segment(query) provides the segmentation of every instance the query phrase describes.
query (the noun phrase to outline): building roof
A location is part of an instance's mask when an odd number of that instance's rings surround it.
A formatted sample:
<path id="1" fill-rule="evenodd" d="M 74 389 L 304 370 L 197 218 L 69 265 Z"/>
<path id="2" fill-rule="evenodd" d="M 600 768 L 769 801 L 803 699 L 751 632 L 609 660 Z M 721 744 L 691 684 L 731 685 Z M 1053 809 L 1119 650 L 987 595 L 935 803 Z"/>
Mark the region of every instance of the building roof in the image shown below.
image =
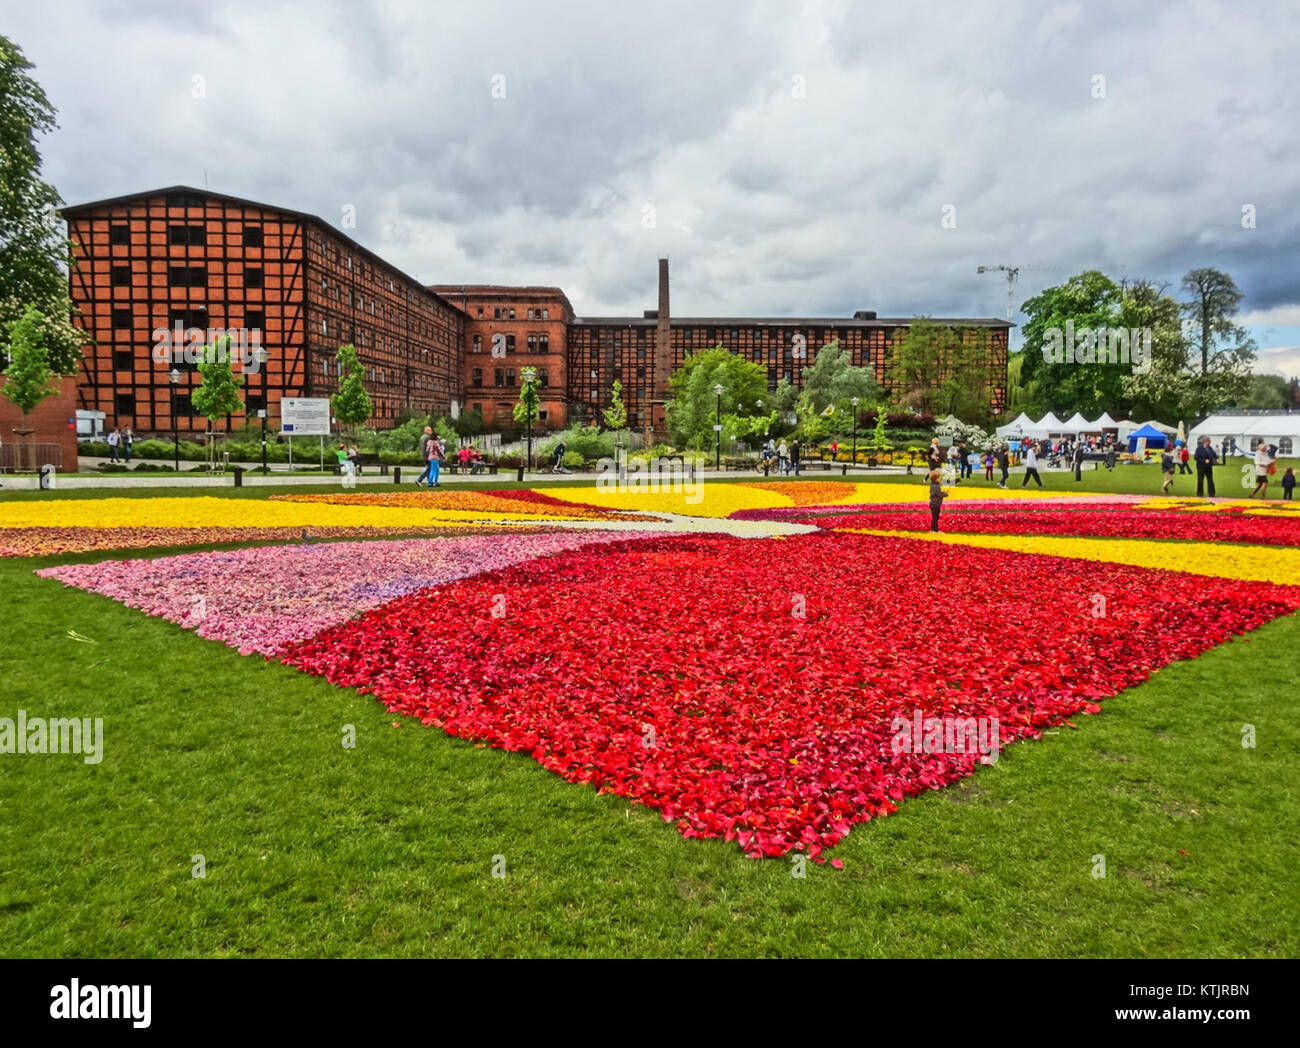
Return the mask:
<path id="1" fill-rule="evenodd" d="M 747 326 L 774 326 L 866 328 L 893 327 L 908 327 L 918 319 L 927 319 L 939 325 L 998 328 L 1009 328 L 1016 325 L 1004 320 L 987 318 L 955 318 L 919 317 L 862 319 L 831 317 L 674 317 L 669 320 L 672 326 L 738 327 Z M 657 318 L 633 317 L 577 317 L 574 324 L 594 326 L 657 326 Z"/>
<path id="2" fill-rule="evenodd" d="M 464 311 L 419 281 L 316 215 L 257 201 L 184 185 L 175 185 L 161 188 L 67 206 L 59 210 L 63 216 L 75 216 L 100 209 L 127 204 L 175 193 L 185 193 L 243 207 L 255 208 L 295 218 L 304 223 L 318 226 L 332 236 L 349 244 L 355 251 L 409 282 L 444 305 L 459 312 Z"/>

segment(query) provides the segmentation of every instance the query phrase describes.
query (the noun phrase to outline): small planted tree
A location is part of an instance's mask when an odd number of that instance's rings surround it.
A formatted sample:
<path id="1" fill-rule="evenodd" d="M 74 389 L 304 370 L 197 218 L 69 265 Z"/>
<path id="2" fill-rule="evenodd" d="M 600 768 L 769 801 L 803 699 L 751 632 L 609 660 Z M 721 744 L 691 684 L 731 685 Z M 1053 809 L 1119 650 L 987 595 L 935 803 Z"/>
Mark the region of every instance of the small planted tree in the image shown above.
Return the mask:
<path id="1" fill-rule="evenodd" d="M 44 399 L 57 391 L 56 375 L 50 366 L 50 352 L 44 315 L 34 307 L 29 307 L 21 318 L 10 323 L 7 328 L 9 340 L 9 364 L 3 372 L 4 381 L 0 388 L 0 392 L 18 408 L 23 417 L 22 432 L 28 436 L 29 456 L 28 469 L 36 470 L 36 456 L 33 431 L 26 423 L 26 417 Z"/>
<path id="2" fill-rule="evenodd" d="M 608 430 L 617 431 L 624 429 L 627 423 L 627 412 L 621 395 L 623 387 L 621 381 L 615 380 L 612 385 L 611 400 L 611 406 L 603 411 L 603 417 L 605 426 Z"/>
<path id="3" fill-rule="evenodd" d="M 226 336 L 205 347 L 203 359 L 197 366 L 203 380 L 192 396 L 193 407 L 208 420 L 208 463 L 210 469 L 215 467 L 216 457 L 216 423 L 222 417 L 242 409 L 244 403 L 239 395 L 239 387 L 243 385 L 244 379 L 234 374 L 231 365 L 229 351 L 230 338 Z"/>
<path id="4" fill-rule="evenodd" d="M 537 416 L 540 401 L 538 376 L 534 368 L 525 368 L 521 374 L 522 383 L 519 402 L 514 406 L 513 417 L 516 423 L 526 427 L 528 435 L 527 465 L 531 470 L 532 436 L 532 425 Z"/>
<path id="5" fill-rule="evenodd" d="M 370 417 L 373 411 L 373 403 L 364 386 L 364 367 L 359 360 L 355 346 L 349 343 L 341 346 L 336 357 L 341 377 L 338 391 L 331 397 L 331 407 L 342 428 L 350 431 L 364 424 Z"/>

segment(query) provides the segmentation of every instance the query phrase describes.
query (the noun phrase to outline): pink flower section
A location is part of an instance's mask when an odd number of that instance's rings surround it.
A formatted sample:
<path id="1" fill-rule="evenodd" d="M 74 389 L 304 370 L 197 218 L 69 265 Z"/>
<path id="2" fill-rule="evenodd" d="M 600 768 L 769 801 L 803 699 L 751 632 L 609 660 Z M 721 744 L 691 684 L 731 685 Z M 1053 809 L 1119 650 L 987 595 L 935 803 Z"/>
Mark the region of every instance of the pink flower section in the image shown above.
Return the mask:
<path id="1" fill-rule="evenodd" d="M 108 597 L 249 654 L 274 655 L 290 643 L 305 640 L 360 613 L 416 591 L 542 557 L 608 543 L 630 541 L 626 533 L 591 531 L 578 533 L 521 534 L 273 546 L 52 567 L 36 571 L 38 575 Z"/>

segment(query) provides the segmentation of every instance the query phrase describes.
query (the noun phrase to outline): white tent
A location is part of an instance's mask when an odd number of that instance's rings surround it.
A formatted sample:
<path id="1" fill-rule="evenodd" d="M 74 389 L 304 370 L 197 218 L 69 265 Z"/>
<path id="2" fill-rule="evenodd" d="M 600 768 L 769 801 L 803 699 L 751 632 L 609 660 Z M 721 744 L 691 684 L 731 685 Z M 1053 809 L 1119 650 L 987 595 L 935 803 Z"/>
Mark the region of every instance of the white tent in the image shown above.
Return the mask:
<path id="1" fill-rule="evenodd" d="M 1098 431 L 1117 428 L 1119 425 L 1106 411 L 1100 417 L 1090 424 L 1089 432 Z"/>
<path id="2" fill-rule="evenodd" d="M 1061 428 L 1063 431 L 1077 435 L 1084 432 L 1094 432 L 1093 426 L 1085 419 L 1081 413 L 1076 411 L 1074 415 L 1063 424 Z"/>
<path id="3" fill-rule="evenodd" d="M 1052 434 L 1061 433 L 1065 431 L 1064 423 L 1052 413 L 1050 412 L 1037 422 L 1036 429 L 1045 434 Z"/>
<path id="4" fill-rule="evenodd" d="M 1190 430 L 1189 442 L 1196 445 L 1202 436 L 1209 436 L 1216 451 L 1222 453 L 1224 440 L 1236 443 L 1236 454 L 1249 454 L 1261 443 L 1277 445 L 1279 456 L 1292 457 L 1300 453 L 1300 414 L 1291 413 L 1265 414 L 1224 414 L 1210 416 Z"/>
<path id="5" fill-rule="evenodd" d="M 1158 430 L 1171 436 L 1175 436 L 1177 432 L 1177 428 L 1155 420 L 1150 420 L 1137 424 L 1136 428 L 1141 428 L 1144 426 L 1150 426 Z"/>
<path id="6" fill-rule="evenodd" d="M 997 437 L 1014 439 L 1023 436 L 1037 436 L 1042 435 L 1033 421 L 1026 413 L 1021 412 L 1019 416 L 1008 424 L 998 427 L 995 432 Z"/>

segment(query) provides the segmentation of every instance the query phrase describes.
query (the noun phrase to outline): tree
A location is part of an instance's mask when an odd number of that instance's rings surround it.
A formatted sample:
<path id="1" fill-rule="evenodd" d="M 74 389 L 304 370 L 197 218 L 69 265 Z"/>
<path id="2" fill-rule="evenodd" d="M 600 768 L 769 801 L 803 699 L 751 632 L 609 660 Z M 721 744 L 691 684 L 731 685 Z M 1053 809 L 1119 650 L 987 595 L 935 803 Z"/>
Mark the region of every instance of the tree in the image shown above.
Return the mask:
<path id="1" fill-rule="evenodd" d="M 530 367 L 522 369 L 521 378 L 520 398 L 513 408 L 513 417 L 516 423 L 527 428 L 529 435 L 528 464 L 531 469 L 531 443 L 532 423 L 536 419 L 540 402 L 539 388 L 540 383 L 536 370 Z"/>
<path id="2" fill-rule="evenodd" d="M 62 202 L 56 190 L 40 178 L 41 158 L 36 145 L 37 136 L 55 130 L 55 112 L 39 84 L 27 72 L 33 68 L 16 44 L 0 35 L 0 359 L 8 355 L 9 325 L 25 317 L 29 305 L 42 312 L 49 367 L 58 375 L 76 374 L 87 335 L 72 324 L 65 267 L 70 262 L 69 244 L 61 232 L 57 208 Z"/>
<path id="3" fill-rule="evenodd" d="M 624 429 L 627 423 L 627 412 L 621 396 L 622 390 L 622 383 L 616 379 L 612 384 L 611 406 L 602 413 L 605 426 L 608 430 L 617 431 Z"/>
<path id="4" fill-rule="evenodd" d="M 1097 361 L 1079 363 L 1075 351 L 1085 332 L 1097 333 L 1122 327 L 1120 308 L 1123 295 L 1120 285 L 1099 271 L 1090 270 L 1072 276 L 1061 285 L 1047 288 L 1020 307 L 1029 318 L 1023 329 L 1023 349 L 1017 374 L 1017 406 L 1035 415 L 1049 410 L 1067 415 L 1077 411 L 1093 417 L 1107 410 L 1124 412 L 1123 380 L 1132 372 L 1128 364 Z"/>
<path id="5" fill-rule="evenodd" d="M 905 337 L 892 347 L 891 358 L 893 374 L 900 384 L 899 398 L 903 405 L 930 414 L 954 414 L 969 420 L 986 420 L 989 415 L 993 374 L 991 337 L 986 330 L 964 331 L 936 323 L 928 317 L 917 317 L 912 322 Z"/>
<path id="6" fill-rule="evenodd" d="M 670 378 L 670 400 L 667 411 L 669 432 L 676 447 L 706 450 L 713 447 L 715 415 L 718 402 L 714 389 L 716 384 L 722 387 L 721 412 L 745 416 L 763 413 L 756 403 L 768 397 L 766 373 L 762 367 L 718 347 L 687 356 L 682 367 Z"/>
<path id="7" fill-rule="evenodd" d="M 341 377 L 338 390 L 331 398 L 331 406 L 334 417 L 339 421 L 341 430 L 350 431 L 364 424 L 370 417 L 373 411 L 373 403 L 364 386 L 364 367 L 361 363 L 354 345 L 350 343 L 340 346 L 336 357 Z"/>
<path id="8" fill-rule="evenodd" d="M 1291 382 L 1279 375 L 1273 374 L 1253 374 L 1248 377 L 1247 391 L 1227 406 L 1250 410 L 1280 410 L 1290 407 L 1292 397 Z"/>
<path id="9" fill-rule="evenodd" d="M 1188 296 L 1182 306 L 1190 328 L 1191 359 L 1198 414 L 1203 414 L 1246 393 L 1249 385 L 1250 367 L 1255 358 L 1255 343 L 1245 330 L 1233 322 L 1243 296 L 1229 275 L 1213 268 L 1201 268 L 1187 272 L 1182 281 L 1182 290 Z"/>
<path id="10" fill-rule="evenodd" d="M 810 400 L 812 411 L 820 412 L 833 405 L 838 411 L 847 411 L 854 396 L 864 403 L 878 399 L 883 394 L 876 381 L 873 369 L 853 366 L 848 352 L 840 348 L 837 342 L 832 342 L 820 348 L 812 366 L 802 369 L 803 387 Z"/>
<path id="11" fill-rule="evenodd" d="M 216 443 L 213 432 L 216 423 L 221 417 L 242 409 L 243 403 L 238 391 L 245 381 L 242 377 L 233 374 L 229 352 L 230 336 L 225 336 L 206 346 L 204 350 L 203 359 L 197 366 L 202 378 L 201 384 L 192 394 L 192 402 L 195 409 L 208 419 L 208 453 L 210 465 L 214 464 Z"/>
<path id="12" fill-rule="evenodd" d="M 26 416 L 46 398 L 57 391 L 56 375 L 49 365 L 50 349 L 44 315 L 37 309 L 31 306 L 20 319 L 8 324 L 9 364 L 3 373 L 4 381 L 0 392 L 18 408 L 23 417 L 23 429 L 27 429 Z M 34 432 L 29 435 L 30 469 L 36 469 Z"/>
<path id="13" fill-rule="evenodd" d="M 455 430 L 457 435 L 462 438 L 478 436 L 484 431 L 484 420 L 480 410 L 472 408 L 461 412 L 459 418 L 455 420 Z"/>

